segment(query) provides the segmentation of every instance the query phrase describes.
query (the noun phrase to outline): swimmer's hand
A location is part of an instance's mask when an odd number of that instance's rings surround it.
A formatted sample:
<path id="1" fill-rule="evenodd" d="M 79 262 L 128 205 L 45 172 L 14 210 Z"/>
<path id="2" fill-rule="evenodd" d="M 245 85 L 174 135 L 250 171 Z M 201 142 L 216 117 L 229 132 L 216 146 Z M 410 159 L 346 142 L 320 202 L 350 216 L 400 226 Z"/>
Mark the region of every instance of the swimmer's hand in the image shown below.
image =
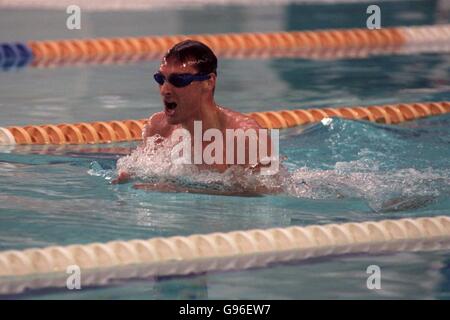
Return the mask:
<path id="1" fill-rule="evenodd" d="M 207 194 L 212 195 L 237 196 L 252 197 L 259 197 L 263 195 L 263 194 L 252 191 L 238 190 L 240 191 L 212 190 L 193 188 L 182 187 L 172 183 L 146 183 L 134 184 L 133 187 L 135 189 L 140 189 L 148 191 L 168 192 L 183 193 Z"/>
<path id="2" fill-rule="evenodd" d="M 111 181 L 111 184 L 122 184 L 128 182 L 130 179 L 130 175 L 126 172 L 123 171 L 119 173 L 118 177 Z"/>

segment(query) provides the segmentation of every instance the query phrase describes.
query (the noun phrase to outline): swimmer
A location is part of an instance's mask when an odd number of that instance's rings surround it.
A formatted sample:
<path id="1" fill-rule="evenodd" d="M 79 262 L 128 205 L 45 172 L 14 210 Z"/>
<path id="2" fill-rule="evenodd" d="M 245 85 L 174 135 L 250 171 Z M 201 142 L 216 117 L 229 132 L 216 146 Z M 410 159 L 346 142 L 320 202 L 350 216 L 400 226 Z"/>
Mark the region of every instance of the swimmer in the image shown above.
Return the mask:
<path id="1" fill-rule="evenodd" d="M 143 142 L 145 147 L 148 138 L 158 135 L 165 139 L 170 138 L 176 129 L 185 129 L 194 137 L 194 122 L 201 121 L 201 130 L 218 129 L 225 137 L 227 129 L 239 129 L 246 130 L 253 129 L 257 132 L 261 128 L 255 120 L 243 114 L 218 105 L 215 101 L 214 96 L 217 78 L 217 58 L 211 49 L 200 41 L 186 40 L 177 44 L 168 51 L 163 58 L 158 71 L 154 75 L 154 80 L 157 82 L 164 107 L 164 111 L 153 114 L 143 129 Z M 135 188 L 173 192 L 198 192 L 198 190 L 183 188 L 173 185 L 157 184 L 137 184 Z M 259 193 L 266 193 L 281 192 L 280 188 L 268 188 L 261 185 L 253 187 L 249 190 L 242 190 L 243 195 Z M 197 164 L 199 168 L 223 172 L 231 167 L 223 160 L 222 164 Z M 248 155 L 243 165 L 256 173 L 264 166 L 259 160 L 255 163 L 250 164 Z M 123 183 L 131 179 L 130 174 L 124 171 L 120 171 L 117 178 L 111 183 Z M 211 142 L 202 141 L 202 149 L 206 148 Z M 250 150 L 247 136 L 245 146 L 247 154 Z M 270 157 L 270 136 L 267 136 L 268 148 Z M 236 195 L 236 191 L 225 193 L 223 194 Z M 224 143 L 224 158 L 226 152 Z M 237 158 L 237 152 L 233 153 Z"/>

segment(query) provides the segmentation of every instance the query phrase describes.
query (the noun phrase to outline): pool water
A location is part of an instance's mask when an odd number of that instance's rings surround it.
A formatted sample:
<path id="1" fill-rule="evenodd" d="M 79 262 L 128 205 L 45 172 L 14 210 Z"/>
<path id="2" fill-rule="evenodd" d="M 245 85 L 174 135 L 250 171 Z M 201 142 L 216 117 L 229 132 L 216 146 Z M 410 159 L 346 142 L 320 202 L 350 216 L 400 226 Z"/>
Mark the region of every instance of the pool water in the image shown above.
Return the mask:
<path id="1" fill-rule="evenodd" d="M 133 150 L 137 143 L 85 146 L 0 146 L 0 250 L 134 239 L 251 229 L 426 216 L 449 215 L 450 209 L 450 114 L 393 126 L 341 119 L 282 131 L 280 137 L 280 151 L 286 158 L 284 164 L 292 175 L 293 192 L 261 197 L 229 197 L 206 195 L 148 192 L 133 189 L 132 184 L 112 185 L 108 181 L 115 173 L 117 159 Z M 51 289 L 27 292 L 5 298 L 112 299 L 240 299 L 342 298 L 346 299 L 407 298 L 450 299 L 450 251 L 435 252 L 331 257 L 248 270 L 122 282 L 114 285 L 74 291 Z M 333 60 L 281 59 L 219 60 L 219 74 L 216 98 L 218 103 L 242 112 L 302 108 L 384 104 L 405 102 L 450 100 L 450 56 L 445 54 L 369 56 L 363 59 Z M 33 39 L 89 37 L 154 34 L 233 32 L 365 27 L 365 4 L 346 4 L 342 5 L 300 5 L 248 7 L 209 7 L 205 10 L 193 9 L 167 9 L 160 12 L 84 13 L 86 28 L 73 32 L 57 26 L 64 22 L 64 13 L 53 11 L 30 11 L 4 10 L 0 11 L 0 34 L 3 41 L 21 41 Z M 157 61 L 124 65 L 63 67 L 50 69 L 31 68 L 6 71 L 0 74 L 0 126 L 122 119 L 142 119 L 162 108 L 157 88 L 150 77 L 159 65 Z M 438 11 L 439 1 L 398 1 L 381 3 L 386 26 L 447 23 Z M 382 290 L 368 290 L 366 268 L 374 264 L 380 266 L 382 273 Z M 401 199 L 395 206 L 391 199 Z"/>

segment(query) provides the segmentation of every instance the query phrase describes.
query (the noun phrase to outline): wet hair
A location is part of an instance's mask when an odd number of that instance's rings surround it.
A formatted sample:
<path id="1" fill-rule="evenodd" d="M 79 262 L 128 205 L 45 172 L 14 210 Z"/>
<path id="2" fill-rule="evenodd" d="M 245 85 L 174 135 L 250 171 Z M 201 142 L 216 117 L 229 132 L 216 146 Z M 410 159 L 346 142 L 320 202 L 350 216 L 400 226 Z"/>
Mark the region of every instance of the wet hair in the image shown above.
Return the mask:
<path id="1" fill-rule="evenodd" d="M 201 42 L 189 39 L 178 43 L 170 49 L 168 51 L 164 57 L 166 61 L 173 60 L 183 63 L 192 63 L 193 67 L 200 73 L 206 74 L 213 73 L 217 75 L 217 58 L 211 49 L 207 46 Z"/>

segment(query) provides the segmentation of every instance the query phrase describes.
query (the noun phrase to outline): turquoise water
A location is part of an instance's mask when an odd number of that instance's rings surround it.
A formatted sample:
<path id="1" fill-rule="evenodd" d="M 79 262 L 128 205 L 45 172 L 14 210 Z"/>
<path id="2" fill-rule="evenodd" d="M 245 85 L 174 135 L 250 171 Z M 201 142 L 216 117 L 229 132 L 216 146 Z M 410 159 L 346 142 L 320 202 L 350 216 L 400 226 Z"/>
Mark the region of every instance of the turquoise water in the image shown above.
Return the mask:
<path id="1" fill-rule="evenodd" d="M 134 149 L 134 143 L 96 146 L 32 146 L 0 147 L 0 250 L 122 240 L 248 229 L 360 221 L 449 214 L 450 205 L 450 116 L 446 115 L 392 126 L 347 120 L 334 119 L 330 125 L 316 124 L 308 127 L 286 130 L 281 133 L 280 150 L 287 158 L 284 163 L 293 176 L 293 184 L 299 186 L 296 193 L 250 198 L 186 194 L 150 193 L 133 189 L 132 184 L 110 185 L 108 180 L 114 173 L 117 159 Z M 134 281 L 73 292 L 48 288 L 5 298 L 118 299 L 239 298 L 270 299 L 315 298 L 427 298 L 448 299 L 450 290 L 449 252 L 439 252 L 333 257 L 250 270 Z M 351 105 L 367 105 L 415 101 L 450 100 L 449 72 L 450 56 L 442 53 L 404 56 L 381 56 L 355 60 L 319 61 L 299 59 L 249 60 L 220 60 L 216 98 L 219 103 L 243 112 L 266 110 Z M 143 118 L 163 108 L 151 75 L 158 65 L 156 61 L 122 66 L 91 66 L 12 70 L 0 74 L 0 126 L 137 118 Z M 0 28 L 2 40 L 10 40 L 176 33 L 262 31 L 340 27 L 364 27 L 365 23 L 356 13 L 365 11 L 364 5 L 318 6 L 291 5 L 286 7 L 217 7 L 222 19 L 212 22 L 206 11 L 192 9 L 120 14 L 104 13 L 85 14 L 88 27 L 74 33 L 56 27 L 61 20 L 60 13 L 52 11 L 34 12 L 0 11 L 0 26 L 8 20 L 23 16 L 31 17 L 33 24 L 24 20 L 14 33 L 10 28 Z M 415 25 L 442 22 L 437 0 L 383 3 L 387 25 Z M 366 288 L 366 267 L 378 264 L 382 271 L 382 289 L 371 291 Z M 398 206 L 388 205 L 393 198 L 402 200 Z M 161 27 L 161 19 L 167 20 L 166 29 Z"/>

